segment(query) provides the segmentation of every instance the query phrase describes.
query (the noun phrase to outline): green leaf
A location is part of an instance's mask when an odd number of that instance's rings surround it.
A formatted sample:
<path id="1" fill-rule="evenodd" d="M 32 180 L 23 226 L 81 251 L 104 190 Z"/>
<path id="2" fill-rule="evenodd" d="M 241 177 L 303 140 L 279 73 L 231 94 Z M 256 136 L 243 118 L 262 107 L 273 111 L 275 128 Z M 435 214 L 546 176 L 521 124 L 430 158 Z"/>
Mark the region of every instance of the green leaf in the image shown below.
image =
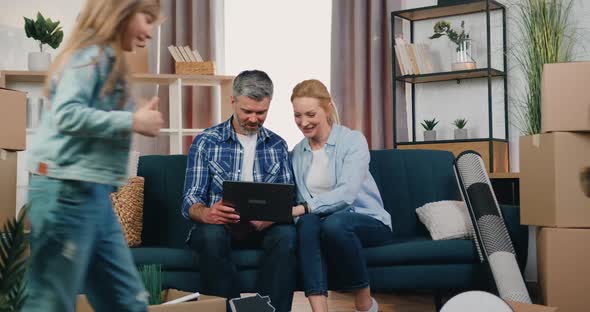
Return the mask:
<path id="1" fill-rule="evenodd" d="M 25 217 L 30 207 L 27 205 L 21 209 L 21 215 L 16 219 L 8 219 L 0 232 L 0 263 L 0 311 L 20 311 L 25 299 L 25 293 L 26 251 L 28 243 L 24 230 Z"/>
<path id="2" fill-rule="evenodd" d="M 141 265 L 137 268 L 141 279 L 144 285 L 150 296 L 149 299 L 149 304 L 153 305 L 162 303 L 161 296 L 162 288 L 161 265 L 151 264 L 149 265 Z"/>
<path id="3" fill-rule="evenodd" d="M 52 40 L 49 44 L 53 49 L 57 49 L 58 47 L 61 43 L 63 39 L 63 31 L 60 30 L 53 35 Z"/>
<path id="4" fill-rule="evenodd" d="M 34 23 L 31 19 L 24 17 L 25 23 L 25 32 L 27 37 L 30 38 L 33 36 L 34 32 Z"/>
<path id="5" fill-rule="evenodd" d="M 527 0 L 516 6 L 518 16 L 515 20 L 518 34 L 522 42 L 511 50 L 512 54 L 526 77 L 526 89 L 516 96 L 517 107 L 515 114 L 517 118 L 517 124 L 522 132 L 527 135 L 541 133 L 541 80 L 543 68 L 543 64 L 565 62 L 571 61 L 573 57 L 574 45 L 579 38 L 576 25 L 570 17 L 573 1 L 569 0 Z"/>
<path id="6" fill-rule="evenodd" d="M 31 19 L 25 18 L 25 32 L 28 37 L 38 41 L 41 45 L 46 44 L 50 45 L 54 49 L 58 48 L 61 43 L 63 39 L 63 34 L 62 29 L 59 21 L 54 21 L 49 18 L 45 19 L 45 17 L 38 11 L 35 22 Z"/>
<path id="7" fill-rule="evenodd" d="M 431 39 L 435 39 L 439 38 L 443 36 L 443 34 L 437 33 L 438 34 L 434 34 L 430 37 L 428 38 Z"/>

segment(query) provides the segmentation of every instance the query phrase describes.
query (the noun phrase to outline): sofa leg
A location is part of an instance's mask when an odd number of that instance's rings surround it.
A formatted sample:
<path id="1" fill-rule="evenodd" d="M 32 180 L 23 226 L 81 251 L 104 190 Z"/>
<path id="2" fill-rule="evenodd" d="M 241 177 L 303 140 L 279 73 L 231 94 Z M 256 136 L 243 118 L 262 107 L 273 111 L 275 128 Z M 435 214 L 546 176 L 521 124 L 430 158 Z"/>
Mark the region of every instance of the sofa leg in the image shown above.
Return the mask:
<path id="1" fill-rule="evenodd" d="M 434 299 L 435 311 L 438 312 L 442 309 L 443 299 L 443 295 L 442 291 L 438 290 L 435 290 L 434 293 Z"/>

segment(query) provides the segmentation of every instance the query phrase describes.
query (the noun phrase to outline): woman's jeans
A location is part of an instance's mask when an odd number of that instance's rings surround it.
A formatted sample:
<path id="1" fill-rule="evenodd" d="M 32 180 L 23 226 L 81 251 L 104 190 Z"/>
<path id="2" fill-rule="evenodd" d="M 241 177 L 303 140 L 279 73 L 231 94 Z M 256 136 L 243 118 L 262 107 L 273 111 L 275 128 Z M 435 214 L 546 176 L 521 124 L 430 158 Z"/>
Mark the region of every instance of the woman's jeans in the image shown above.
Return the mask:
<path id="1" fill-rule="evenodd" d="M 147 311 L 147 294 L 137 272 L 132 256 L 123 236 L 120 224 L 113 211 L 109 195 L 115 188 L 111 186 L 87 182 L 55 179 L 34 175 L 31 180 L 29 195 L 31 206 L 29 214 L 32 228 L 31 237 L 31 255 L 28 274 L 27 299 L 22 312 L 47 311 L 74 312 L 77 293 L 81 291 L 86 294 L 95 311 Z"/>
<path id="2" fill-rule="evenodd" d="M 321 218 L 314 214 L 303 215 L 297 222 L 298 250 L 298 262 L 302 276 L 304 290 L 306 296 L 315 295 L 327 295 L 328 291 L 327 278 L 327 270 L 337 280 L 340 290 L 352 290 L 361 289 L 369 286 L 369 277 L 365 258 L 363 254 L 363 247 L 369 247 L 383 245 L 389 243 L 394 239 L 390 228 L 374 218 L 354 212 L 343 212 L 334 214 Z"/>

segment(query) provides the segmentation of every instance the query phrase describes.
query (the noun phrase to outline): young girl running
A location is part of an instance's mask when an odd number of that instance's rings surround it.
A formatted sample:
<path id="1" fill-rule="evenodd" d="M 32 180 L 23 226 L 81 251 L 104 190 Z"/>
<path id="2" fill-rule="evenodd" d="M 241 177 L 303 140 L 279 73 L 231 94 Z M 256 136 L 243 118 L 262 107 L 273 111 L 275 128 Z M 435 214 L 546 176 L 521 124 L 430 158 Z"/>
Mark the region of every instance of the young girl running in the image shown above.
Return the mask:
<path id="1" fill-rule="evenodd" d="M 158 99 L 154 98 L 134 113 L 130 111 L 133 105 L 126 77 L 127 71 L 123 53 L 145 45 L 159 16 L 160 10 L 159 0 L 87 0 L 68 41 L 49 71 L 46 86 L 46 95 L 50 102 L 50 109 L 45 114 L 29 151 L 28 169 L 33 173 L 30 184 L 31 254 L 27 288 L 27 299 L 22 311 L 58 311 L 73 312 L 77 294 L 81 291 L 86 294 L 95 311 L 147 311 L 147 295 L 140 280 L 117 219 L 112 209 L 109 194 L 126 182 L 126 170 L 131 140 L 133 132 L 148 136 L 157 136 L 163 124 L 162 115 L 156 110 Z"/>

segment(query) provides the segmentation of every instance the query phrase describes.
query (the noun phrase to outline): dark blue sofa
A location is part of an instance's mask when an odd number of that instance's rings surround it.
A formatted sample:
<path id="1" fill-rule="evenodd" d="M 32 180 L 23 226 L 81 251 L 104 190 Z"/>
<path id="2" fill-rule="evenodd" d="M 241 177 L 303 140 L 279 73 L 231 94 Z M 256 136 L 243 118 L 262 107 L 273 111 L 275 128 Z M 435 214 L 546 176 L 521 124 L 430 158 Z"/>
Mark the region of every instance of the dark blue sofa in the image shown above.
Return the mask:
<path id="1" fill-rule="evenodd" d="M 370 170 L 379 188 L 386 208 L 392 216 L 395 242 L 389 245 L 365 249 L 369 267 L 372 290 L 383 291 L 411 289 L 451 290 L 488 289 L 491 284 L 491 277 L 486 265 L 480 264 L 474 244 L 471 240 L 433 241 L 423 224 L 418 220 L 415 209 L 428 202 L 460 199 L 452 167 L 453 157 L 451 153 L 442 151 L 410 150 L 380 150 L 371 152 Z M 144 156 L 140 158 L 138 175 L 145 177 L 145 195 L 142 246 L 132 249 L 136 264 L 161 264 L 163 271 L 163 286 L 189 291 L 199 291 L 199 264 L 197 255 L 183 243 L 192 224 L 181 216 L 180 207 L 186 164 L 186 156 L 182 155 Z M 526 227 L 520 225 L 518 206 L 502 206 L 503 214 L 516 250 L 521 270 L 526 262 L 528 243 L 528 233 Z M 240 282 L 245 292 L 255 292 L 255 274 L 262 254 L 261 250 L 240 250 L 232 253 L 240 272 Z M 337 283 L 330 282 L 330 289 L 338 290 Z"/>

